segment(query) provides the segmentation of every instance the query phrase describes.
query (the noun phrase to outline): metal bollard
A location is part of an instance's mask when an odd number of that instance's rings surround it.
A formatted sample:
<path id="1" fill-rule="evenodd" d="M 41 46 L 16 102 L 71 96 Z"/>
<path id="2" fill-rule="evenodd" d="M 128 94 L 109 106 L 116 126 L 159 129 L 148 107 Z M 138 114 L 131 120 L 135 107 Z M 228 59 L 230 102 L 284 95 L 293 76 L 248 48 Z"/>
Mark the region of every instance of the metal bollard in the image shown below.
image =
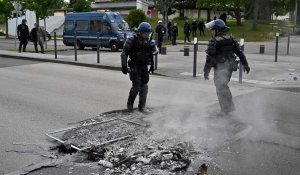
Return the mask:
<path id="1" fill-rule="evenodd" d="M 196 73 L 197 63 L 197 53 L 198 47 L 197 49 L 198 45 L 198 41 L 196 37 L 194 39 L 194 54 L 193 69 L 193 77 L 196 77 Z"/>
<path id="2" fill-rule="evenodd" d="M 260 45 L 259 52 L 260 54 L 264 54 L 265 52 L 265 45 Z"/>
<path id="3" fill-rule="evenodd" d="M 162 55 L 166 55 L 167 53 L 167 49 L 165 45 L 164 44 L 161 48 L 161 53 Z"/>
<path id="4" fill-rule="evenodd" d="M 184 56 L 189 56 L 189 46 L 185 45 L 187 46 L 184 46 Z"/>
<path id="5" fill-rule="evenodd" d="M 290 41 L 290 33 L 288 33 L 288 37 L 287 46 L 287 55 L 289 55 L 289 51 Z"/>
<path id="6" fill-rule="evenodd" d="M 97 63 L 100 63 L 100 34 L 101 33 L 97 32 Z"/>
<path id="7" fill-rule="evenodd" d="M 243 66 L 240 60 L 239 67 L 239 83 L 242 83 L 243 71 Z M 240 41 L 240 43 L 242 51 L 244 51 L 244 38 L 241 38 Z"/>
<path id="8" fill-rule="evenodd" d="M 77 61 L 77 33 L 75 30 L 74 35 L 74 49 L 75 57 L 75 61 Z"/>
<path id="9" fill-rule="evenodd" d="M 276 33 L 276 41 L 275 54 L 275 62 L 277 62 L 278 52 L 278 45 L 279 33 Z"/>
<path id="10" fill-rule="evenodd" d="M 54 34 L 54 47 L 55 55 L 55 59 L 57 59 L 57 35 L 55 31 Z"/>

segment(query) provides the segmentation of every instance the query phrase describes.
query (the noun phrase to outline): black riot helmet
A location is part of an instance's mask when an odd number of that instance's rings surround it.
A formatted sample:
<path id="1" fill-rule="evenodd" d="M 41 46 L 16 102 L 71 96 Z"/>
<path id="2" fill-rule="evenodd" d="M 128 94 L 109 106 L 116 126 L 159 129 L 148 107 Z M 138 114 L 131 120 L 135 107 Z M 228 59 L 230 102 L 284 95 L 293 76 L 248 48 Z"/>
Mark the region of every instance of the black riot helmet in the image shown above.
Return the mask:
<path id="1" fill-rule="evenodd" d="M 25 19 L 23 19 L 22 22 L 22 24 L 26 24 L 27 20 Z"/>

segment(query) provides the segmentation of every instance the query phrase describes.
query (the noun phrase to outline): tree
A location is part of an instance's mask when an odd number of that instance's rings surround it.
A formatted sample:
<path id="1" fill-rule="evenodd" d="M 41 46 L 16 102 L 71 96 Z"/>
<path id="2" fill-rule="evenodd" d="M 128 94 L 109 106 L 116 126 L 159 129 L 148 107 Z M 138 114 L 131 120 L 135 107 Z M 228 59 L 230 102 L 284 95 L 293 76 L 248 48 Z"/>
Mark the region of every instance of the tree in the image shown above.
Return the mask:
<path id="1" fill-rule="evenodd" d="M 218 7 L 215 7 L 216 3 L 215 5 L 213 1 L 205 0 L 197 0 L 196 4 L 196 8 L 201 9 L 199 8 L 207 9 L 207 22 L 211 21 L 211 18 L 210 13 L 212 9 L 216 9 Z"/>
<path id="2" fill-rule="evenodd" d="M 195 8 L 196 4 L 196 1 L 198 0 L 188 0 L 190 1 L 182 0 L 175 0 L 173 6 L 175 9 L 179 10 L 179 17 L 182 18 L 184 17 L 184 9 L 191 9 Z"/>
<path id="3" fill-rule="evenodd" d="M 215 10 L 221 10 L 225 11 L 234 18 L 236 19 L 236 23 L 237 25 L 241 25 L 242 13 L 240 12 L 244 11 L 246 2 L 248 0 L 197 0 L 197 8 L 202 7 Z"/>
<path id="4" fill-rule="evenodd" d="M 11 0 L 0 0 L 0 23 L 5 23 L 6 25 L 6 38 L 8 38 L 8 20 L 11 16 L 12 12 L 14 8 Z"/>
<path id="5" fill-rule="evenodd" d="M 139 9 L 133 9 L 131 10 L 130 10 L 129 14 L 126 18 L 126 20 L 128 23 L 130 27 L 131 28 L 138 27 L 138 25 L 142 22 L 146 21 L 147 18 L 144 12 L 145 11 L 143 11 Z"/>
<path id="6" fill-rule="evenodd" d="M 78 12 L 88 12 L 92 10 L 91 6 L 91 2 L 88 0 L 76 0 L 74 4 L 72 4 L 73 10 L 73 11 Z"/>
<path id="7" fill-rule="evenodd" d="M 51 11 L 52 9 L 56 9 L 60 8 L 63 4 L 63 0 L 22 0 L 23 9 L 28 9 L 35 12 L 36 16 L 36 23 L 39 23 L 39 18 L 44 19 L 50 15 L 51 15 Z"/>
<path id="8" fill-rule="evenodd" d="M 163 23 L 166 24 L 168 23 L 168 16 L 175 2 L 175 0 L 158 0 L 158 4 L 157 5 L 159 10 L 163 17 Z"/>

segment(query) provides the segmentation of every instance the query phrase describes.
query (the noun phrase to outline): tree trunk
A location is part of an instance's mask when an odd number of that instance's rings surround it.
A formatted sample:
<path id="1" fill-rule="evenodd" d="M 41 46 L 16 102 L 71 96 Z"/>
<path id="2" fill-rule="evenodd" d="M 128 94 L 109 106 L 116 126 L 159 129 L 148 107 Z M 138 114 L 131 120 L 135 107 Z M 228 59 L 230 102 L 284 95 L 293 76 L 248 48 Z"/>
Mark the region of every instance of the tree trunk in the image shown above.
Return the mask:
<path id="1" fill-rule="evenodd" d="M 209 9 L 207 9 L 207 23 L 211 21 L 211 14 L 210 16 L 211 10 Z"/>
<path id="2" fill-rule="evenodd" d="M 201 9 L 198 9 L 198 19 L 201 19 Z"/>
<path id="3" fill-rule="evenodd" d="M 6 31 L 6 38 L 7 40 L 9 36 L 8 31 L 9 33 L 8 29 L 9 31 L 8 26 L 8 17 L 6 15 L 5 19 Z"/>
<path id="4" fill-rule="evenodd" d="M 234 12 L 236 17 L 236 22 L 237 26 L 241 26 L 242 25 L 241 18 L 242 18 L 241 13 L 240 11 L 236 11 Z"/>
<path id="5" fill-rule="evenodd" d="M 257 23 L 258 11 L 259 10 L 258 7 L 259 9 L 258 4 L 258 0 L 253 0 L 254 5 L 253 12 L 253 19 L 252 28 L 254 31 L 257 27 Z"/>
<path id="6" fill-rule="evenodd" d="M 39 26 L 39 17 L 37 13 L 36 16 L 36 22 Z"/>
<path id="7" fill-rule="evenodd" d="M 184 18 L 184 9 L 180 9 L 179 12 L 179 16 L 180 18 Z"/>

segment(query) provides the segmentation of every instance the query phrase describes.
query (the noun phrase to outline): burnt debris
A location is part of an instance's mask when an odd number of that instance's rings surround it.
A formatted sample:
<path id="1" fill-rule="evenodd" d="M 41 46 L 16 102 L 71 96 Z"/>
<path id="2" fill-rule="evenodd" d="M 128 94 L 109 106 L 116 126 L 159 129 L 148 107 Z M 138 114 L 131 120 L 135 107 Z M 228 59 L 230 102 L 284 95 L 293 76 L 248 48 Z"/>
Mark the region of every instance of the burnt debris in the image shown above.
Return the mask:
<path id="1" fill-rule="evenodd" d="M 89 160 L 98 161 L 98 164 L 106 168 L 106 174 L 115 174 L 122 173 L 126 172 L 126 174 L 143 174 L 150 173 L 158 171 L 166 173 L 175 173 L 186 172 L 190 165 L 191 165 L 193 154 L 196 154 L 196 151 L 192 149 L 191 143 L 184 142 L 186 143 L 179 143 L 178 145 L 174 146 L 165 147 L 161 146 L 147 146 L 144 150 L 135 152 L 131 154 L 127 154 L 125 148 L 114 148 L 109 150 L 106 148 L 94 148 L 87 150 L 88 158 Z"/>

